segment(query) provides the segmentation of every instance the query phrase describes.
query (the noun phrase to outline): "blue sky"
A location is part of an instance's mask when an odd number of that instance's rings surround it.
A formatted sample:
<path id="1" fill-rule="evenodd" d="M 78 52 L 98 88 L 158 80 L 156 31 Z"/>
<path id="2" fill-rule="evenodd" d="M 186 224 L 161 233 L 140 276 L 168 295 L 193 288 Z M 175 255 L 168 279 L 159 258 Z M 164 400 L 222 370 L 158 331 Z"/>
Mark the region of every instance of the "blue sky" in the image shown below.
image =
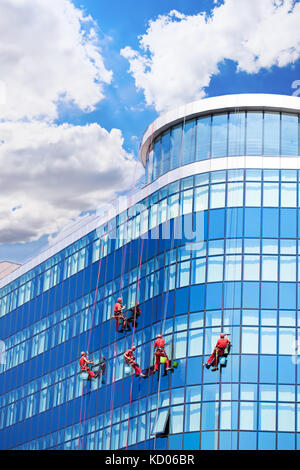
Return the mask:
<path id="1" fill-rule="evenodd" d="M 97 207 L 98 202 L 112 198 L 118 189 L 116 181 L 121 181 L 122 190 L 130 185 L 135 168 L 140 139 L 147 126 L 160 114 L 176 106 L 195 99 L 231 93 L 268 93 L 293 94 L 292 83 L 300 78 L 299 1 L 287 0 L 188 0 L 145 2 L 133 0 L 104 2 L 92 0 L 54 0 L 47 5 L 43 0 L 21 0 L 21 7 L 17 8 L 12 0 L 2 0 L 0 7 L 0 28 L 4 51 L 0 60 L 1 79 L 7 90 L 5 105 L 0 105 L 0 164 L 6 168 L 0 184 L 0 260 L 10 260 L 22 263 L 47 246 L 49 236 L 79 215 Z"/>

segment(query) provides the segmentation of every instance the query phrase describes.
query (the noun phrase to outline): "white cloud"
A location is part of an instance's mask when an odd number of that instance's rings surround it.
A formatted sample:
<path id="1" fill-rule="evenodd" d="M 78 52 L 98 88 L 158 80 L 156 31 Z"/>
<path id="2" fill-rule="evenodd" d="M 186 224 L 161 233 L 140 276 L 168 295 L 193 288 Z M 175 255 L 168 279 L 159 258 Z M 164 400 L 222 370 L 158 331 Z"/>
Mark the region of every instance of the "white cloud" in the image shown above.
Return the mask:
<path id="1" fill-rule="evenodd" d="M 69 102 L 74 104 L 84 111 L 91 110 L 103 97 L 103 85 L 112 82 L 112 72 L 106 69 L 97 40 L 96 26 L 91 17 L 85 16 L 83 12 L 74 6 L 70 0 L 1 0 L 0 11 L 0 32 L 1 36 L 0 53 L 0 80 L 6 84 L 6 100 L 5 105 L 0 104 L 0 119 L 9 119 L 14 120 L 24 118 L 28 119 L 40 117 L 51 119 L 57 118 L 58 103 Z"/>
<path id="2" fill-rule="evenodd" d="M 140 166 L 136 169 L 136 161 L 123 148 L 123 139 L 120 130 L 114 129 L 108 132 L 97 124 L 83 126 L 59 125 L 37 122 L 29 123 L 0 123 L 0 133 L 2 140 L 0 147 L 0 242 L 5 243 L 27 242 L 38 239 L 42 235 L 55 233 L 72 218 L 76 218 L 80 212 L 96 209 L 101 202 L 113 197 L 116 191 L 128 188 L 132 183 L 133 175 L 137 169 L 136 178 L 140 173 Z"/>
<path id="3" fill-rule="evenodd" d="M 104 97 L 104 85 L 112 82 L 112 72 L 105 68 L 100 46 L 102 39 L 98 37 L 97 26 L 91 17 L 86 15 L 69 0 L 0 0 L 0 32 L 2 40 L 0 46 L 0 243 L 12 243 L 33 241 L 46 234 L 50 235 L 61 230 L 64 225 L 84 211 L 95 209 L 103 201 L 114 196 L 116 191 L 124 189 L 130 186 L 137 165 L 133 157 L 124 150 L 121 130 L 113 129 L 109 132 L 97 124 L 75 126 L 66 124 L 56 125 L 55 121 L 59 116 L 59 107 L 64 104 L 77 106 L 83 112 L 92 110 Z"/>
<path id="4" fill-rule="evenodd" d="M 140 37 L 140 51 L 136 51 L 129 47 L 122 48 L 121 53 L 129 61 L 131 73 L 135 79 L 136 87 L 144 92 L 146 104 L 155 106 L 157 111 L 162 112 L 179 105 L 205 96 L 205 87 L 209 86 L 212 76 L 218 74 L 218 65 L 226 59 L 236 62 L 238 70 L 256 74 L 263 68 L 269 68 L 275 65 L 282 67 L 298 60 L 300 56 L 300 37 L 299 33 L 300 13 L 300 4 L 290 0 L 225 0 L 224 4 L 217 5 L 207 18 L 203 12 L 192 16 L 184 15 L 174 10 L 167 15 L 160 16 L 154 21 L 150 21 L 148 31 Z"/>

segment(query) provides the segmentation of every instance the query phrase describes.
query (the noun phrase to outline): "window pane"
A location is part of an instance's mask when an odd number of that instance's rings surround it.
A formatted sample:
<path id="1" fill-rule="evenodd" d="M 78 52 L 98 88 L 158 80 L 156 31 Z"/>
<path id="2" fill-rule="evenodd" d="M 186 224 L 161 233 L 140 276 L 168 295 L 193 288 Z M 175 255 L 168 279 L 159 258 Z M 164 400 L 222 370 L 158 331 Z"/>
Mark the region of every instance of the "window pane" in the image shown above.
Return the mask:
<path id="1" fill-rule="evenodd" d="M 272 155 L 276 156 L 279 155 L 280 143 L 280 113 L 265 113 L 264 116 L 264 155 Z"/>
<path id="2" fill-rule="evenodd" d="M 279 329 L 279 354 L 291 355 L 294 353 L 295 331 L 294 329 L 280 328 Z"/>
<path id="3" fill-rule="evenodd" d="M 195 404 L 187 405 L 185 407 L 185 431 L 196 431 L 200 430 L 200 402 L 199 404 Z"/>
<path id="4" fill-rule="evenodd" d="M 258 256 L 245 255 L 244 258 L 244 280 L 250 280 L 248 281 L 255 280 L 259 281 L 260 263 L 260 257 Z"/>
<path id="5" fill-rule="evenodd" d="M 229 113 L 229 141 L 228 145 L 229 149 L 228 152 L 229 156 L 244 155 L 245 151 L 245 113 L 244 112 L 240 113 Z"/>
<path id="6" fill-rule="evenodd" d="M 183 140 L 182 161 L 182 165 L 190 163 L 194 161 L 195 155 L 195 125 L 196 125 L 195 121 L 190 121 L 186 123 L 185 122 L 184 129 Z"/>
<path id="7" fill-rule="evenodd" d="M 192 260 L 191 275 L 192 276 L 191 281 L 192 284 L 197 284 L 204 283 L 205 281 L 205 276 L 206 260 L 205 258 L 203 259 L 198 259 Z"/>
<path id="8" fill-rule="evenodd" d="M 260 430 L 271 431 L 275 431 L 276 419 L 276 409 L 274 405 L 275 404 L 265 403 L 260 403 L 259 420 L 259 428 Z"/>
<path id="9" fill-rule="evenodd" d="M 190 264 L 189 260 L 188 262 L 178 263 L 177 268 L 177 287 L 183 287 L 188 285 L 189 283 Z"/>
<path id="10" fill-rule="evenodd" d="M 279 403 L 278 406 L 278 431 L 295 431 L 295 405 L 291 404 L 285 404 Z"/>
<path id="11" fill-rule="evenodd" d="M 170 169 L 172 169 L 176 168 L 180 166 L 180 159 L 182 140 L 182 126 L 180 125 L 175 127 L 174 127 L 171 132 L 171 141 L 170 162 Z"/>
<path id="12" fill-rule="evenodd" d="M 180 194 L 182 195 L 181 201 L 181 205 L 182 209 L 181 210 L 181 214 L 184 215 L 192 212 L 193 200 L 193 189 L 189 189 L 191 190 L 184 191 Z"/>
<path id="13" fill-rule="evenodd" d="M 278 276 L 277 271 L 278 257 L 276 256 L 262 256 L 262 280 L 265 281 L 276 281 Z"/>
<path id="14" fill-rule="evenodd" d="M 207 186 L 202 186 L 204 187 L 197 187 L 195 188 L 194 199 L 194 212 L 207 210 L 208 206 L 208 190 Z"/>
<path id="15" fill-rule="evenodd" d="M 246 183 L 246 196 L 245 205 L 248 206 L 253 206 L 260 207 L 261 205 L 261 183 Z"/>
<path id="16" fill-rule="evenodd" d="M 227 139 L 228 117 L 226 113 L 221 115 L 214 115 L 212 118 L 212 157 L 216 158 L 217 157 L 223 157 L 227 156 Z"/>
<path id="17" fill-rule="evenodd" d="M 281 150 L 281 154 L 285 156 L 294 156 L 298 155 L 298 116 L 294 115 L 282 114 L 282 127 L 281 131 L 282 135 Z"/>
<path id="18" fill-rule="evenodd" d="M 276 354 L 277 350 L 277 338 L 276 329 L 274 328 L 266 328 L 262 327 L 261 330 L 261 354 Z"/>
<path id="19" fill-rule="evenodd" d="M 164 432 L 166 424 L 169 414 L 169 409 L 165 409 L 163 410 L 158 410 L 158 411 L 155 417 L 156 419 L 153 426 L 152 430 L 151 435 L 159 434 Z"/>
<path id="20" fill-rule="evenodd" d="M 292 256 L 280 256 L 280 281 L 288 281 L 295 282 L 296 280 L 296 257 Z"/>
<path id="21" fill-rule="evenodd" d="M 297 201 L 296 203 L 297 197 L 297 187 L 296 183 L 281 183 L 281 207 L 296 207 L 297 205 Z"/>
<path id="22" fill-rule="evenodd" d="M 215 185 L 211 185 L 210 202 L 210 207 L 211 209 L 216 208 L 225 207 L 225 184 L 213 184 Z"/>
<path id="23" fill-rule="evenodd" d="M 252 402 L 241 402 L 240 405 L 240 429 L 245 430 L 255 430 L 256 428 L 256 403 Z"/>
<path id="24" fill-rule="evenodd" d="M 170 219 L 178 217 L 179 213 L 179 194 L 177 193 L 178 194 L 174 194 L 168 198 L 168 219 Z"/>
<path id="25" fill-rule="evenodd" d="M 165 173 L 169 170 L 170 162 L 170 132 L 166 132 L 168 133 L 163 134 L 161 142 L 161 169 L 160 174 L 164 174 Z"/>
<path id="26" fill-rule="evenodd" d="M 242 353 L 257 353 L 258 351 L 258 329 L 256 328 L 251 328 L 243 327 L 242 330 Z"/>
<path id="27" fill-rule="evenodd" d="M 197 140 L 196 159 L 197 161 L 204 160 L 210 158 L 210 144 L 211 136 L 210 138 L 211 128 L 211 117 L 204 117 L 206 118 L 201 118 L 197 120 Z"/>
<path id="28" fill-rule="evenodd" d="M 239 207 L 243 206 L 243 183 L 228 183 L 228 187 L 227 204 L 228 207 Z"/>
<path id="29" fill-rule="evenodd" d="M 203 344 L 203 330 L 193 330 L 189 332 L 189 336 L 188 355 L 191 356 L 198 356 L 202 354 Z"/>
<path id="30" fill-rule="evenodd" d="M 223 256 L 218 256 L 216 257 L 210 257 L 208 260 L 208 277 L 207 282 L 215 282 L 222 281 L 223 279 Z"/>
<path id="31" fill-rule="evenodd" d="M 239 255 L 235 256 L 233 255 L 229 255 L 231 256 L 226 256 L 225 273 L 225 280 L 228 281 L 241 280 L 241 271 L 242 257 Z"/>
<path id="32" fill-rule="evenodd" d="M 161 141 L 159 140 L 155 142 L 154 147 L 153 169 L 153 180 L 157 178 L 159 175 L 159 169 L 161 158 Z"/>
<path id="33" fill-rule="evenodd" d="M 262 113 L 248 112 L 247 115 L 247 128 L 246 151 L 246 155 L 262 155 Z"/>
<path id="34" fill-rule="evenodd" d="M 279 184 L 277 183 L 266 183 L 266 181 L 263 185 L 263 205 L 269 207 L 278 207 L 279 203 Z"/>

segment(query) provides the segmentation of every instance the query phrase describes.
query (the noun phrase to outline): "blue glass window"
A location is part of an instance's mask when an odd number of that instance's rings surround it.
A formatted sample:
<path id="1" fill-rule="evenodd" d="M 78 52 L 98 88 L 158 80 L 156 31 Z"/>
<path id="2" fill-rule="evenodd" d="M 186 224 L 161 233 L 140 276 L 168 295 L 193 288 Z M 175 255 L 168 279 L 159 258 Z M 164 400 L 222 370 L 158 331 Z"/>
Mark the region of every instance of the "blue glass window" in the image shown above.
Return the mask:
<path id="1" fill-rule="evenodd" d="M 276 409 L 273 403 L 265 403 L 263 402 L 259 404 L 259 430 L 266 431 L 275 431 L 276 427 Z"/>
<path id="2" fill-rule="evenodd" d="M 211 156 L 210 152 L 211 140 L 211 116 L 202 118 L 197 120 L 197 135 L 196 160 L 198 161 L 207 159 Z"/>
<path id="3" fill-rule="evenodd" d="M 213 184 L 215 185 L 211 185 L 210 196 L 210 209 L 224 207 L 225 205 L 225 184 Z"/>
<path id="4" fill-rule="evenodd" d="M 263 187 L 263 205 L 266 207 L 278 207 L 279 203 L 279 184 L 275 182 L 264 182 Z"/>
<path id="5" fill-rule="evenodd" d="M 257 410 L 257 406 L 256 402 L 243 402 L 243 400 L 240 404 L 240 429 L 245 430 L 255 430 L 256 428 L 256 422 L 257 418 L 256 416 Z"/>
<path id="6" fill-rule="evenodd" d="M 258 237 L 260 236 L 261 216 L 261 210 L 257 208 L 245 208 L 245 237 Z"/>
<path id="7" fill-rule="evenodd" d="M 276 328 L 270 328 L 262 327 L 261 330 L 261 337 L 260 344 L 261 354 L 276 354 L 277 350 L 277 332 Z"/>
<path id="8" fill-rule="evenodd" d="M 170 160 L 170 170 L 174 169 L 180 166 L 181 162 L 180 161 L 181 150 L 182 144 L 182 125 L 180 125 L 173 128 L 172 127 L 171 134 L 171 139 Z"/>
<path id="9" fill-rule="evenodd" d="M 245 154 L 245 112 L 239 113 L 229 113 L 229 132 L 228 153 L 229 156 L 237 156 Z"/>
<path id="10" fill-rule="evenodd" d="M 218 282 L 223 280 L 223 256 L 214 256 L 216 257 L 212 257 L 208 258 L 208 268 L 207 282 Z"/>
<path id="11" fill-rule="evenodd" d="M 220 115 L 213 115 L 212 118 L 212 158 L 224 157 L 227 156 L 227 145 L 228 123 L 228 114 L 222 114 Z"/>
<path id="12" fill-rule="evenodd" d="M 264 155 L 276 156 L 280 154 L 280 113 L 265 113 L 264 116 Z"/>
<path id="13" fill-rule="evenodd" d="M 199 431 L 200 429 L 200 403 L 196 403 L 198 404 L 189 404 L 185 405 L 185 431 L 189 432 L 190 431 Z"/>
<path id="14" fill-rule="evenodd" d="M 182 161 L 182 165 L 184 165 L 193 162 L 195 158 L 195 135 L 196 125 L 195 121 L 189 121 L 185 123 L 184 127 L 183 140 Z"/>
<path id="15" fill-rule="evenodd" d="M 249 281 L 258 281 L 260 277 L 260 257 L 256 255 L 245 255 L 244 258 L 244 280 Z"/>
<path id="16" fill-rule="evenodd" d="M 199 446 L 200 434 L 199 432 L 191 432 L 193 433 L 188 433 L 184 434 L 184 449 L 187 450 L 199 450 Z"/>
<path id="17" fill-rule="evenodd" d="M 161 153 L 161 139 L 160 139 L 155 142 L 154 147 L 153 167 L 153 178 L 151 179 L 155 180 L 158 177 L 160 173 Z"/>
<path id="18" fill-rule="evenodd" d="M 295 431 L 295 404 L 287 403 L 279 403 L 278 406 L 278 431 Z"/>
<path id="19" fill-rule="evenodd" d="M 257 353 L 258 351 L 258 329 L 256 328 L 244 327 L 242 329 L 242 353 Z"/>
<path id="20" fill-rule="evenodd" d="M 169 171 L 170 163 L 170 132 L 168 132 L 162 135 L 161 144 L 161 163 L 160 174 L 163 174 Z"/>
<path id="21" fill-rule="evenodd" d="M 152 430 L 151 435 L 160 434 L 165 432 L 167 422 L 169 415 L 169 409 L 165 409 L 161 410 L 158 410 L 157 414 L 156 412 L 155 421 Z"/>
<path id="22" fill-rule="evenodd" d="M 248 112 L 246 122 L 247 120 L 246 147 L 246 155 L 262 155 L 262 139 L 263 121 L 262 117 L 263 117 L 262 113 L 252 112 Z"/>
<path id="23" fill-rule="evenodd" d="M 299 155 L 298 150 L 298 133 L 299 135 L 298 126 L 299 128 L 298 121 L 298 116 L 296 115 L 282 114 L 282 124 L 281 131 L 282 135 L 281 150 L 281 154 L 284 156 L 295 156 Z"/>

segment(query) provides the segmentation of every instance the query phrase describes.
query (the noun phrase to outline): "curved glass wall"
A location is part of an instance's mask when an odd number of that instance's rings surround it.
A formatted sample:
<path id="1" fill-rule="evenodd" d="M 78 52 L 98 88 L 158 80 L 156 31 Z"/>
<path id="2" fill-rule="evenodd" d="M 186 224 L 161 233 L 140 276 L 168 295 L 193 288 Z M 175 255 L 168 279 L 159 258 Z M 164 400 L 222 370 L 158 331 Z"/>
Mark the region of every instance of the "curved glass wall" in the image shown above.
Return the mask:
<path id="1" fill-rule="evenodd" d="M 187 121 L 183 124 L 172 127 L 155 139 L 153 147 L 148 154 L 146 169 L 148 184 L 170 170 L 197 161 L 230 156 L 299 156 L 299 115 L 274 112 L 260 112 L 248 111 L 246 112 L 232 112 L 220 114 L 215 114 Z"/>
<path id="2" fill-rule="evenodd" d="M 101 243 L 96 232 L 91 233 L 0 291 L 4 310 L 0 319 L 1 333 L 7 349 L 6 364 L 1 364 L 0 407 L 0 442 L 3 449 L 76 449 L 80 448 L 93 449 L 125 449 L 128 440 L 128 449 L 300 449 L 299 367 L 295 353 L 299 332 L 300 270 L 300 219 L 299 170 L 228 170 L 195 175 L 165 186 L 144 200 L 137 211 L 128 210 L 104 227 L 105 237 Z M 163 329 L 169 353 L 173 350 L 179 365 L 173 374 L 161 378 L 133 379 L 132 397 L 130 401 L 131 378 L 125 372 L 123 354 L 132 340 L 132 332 L 115 338 L 115 321 L 111 317 L 113 304 L 120 291 L 128 307 L 140 301 L 142 314 L 135 332 L 136 356 L 143 369 L 151 364 L 154 338 Z M 106 383 L 92 382 L 91 389 L 79 378 L 78 358 L 89 336 L 92 324 L 90 354 L 97 359 L 103 353 L 107 359 Z M 221 330 L 230 333 L 233 346 L 226 368 L 215 374 L 202 368 L 202 364 L 211 352 Z M 95 312 L 93 308 L 101 253 L 103 253 Z M 169 416 L 168 434 L 159 438 L 155 430 L 163 429 Z M 251 143 L 258 130 L 254 124 L 248 139 Z M 221 153 L 223 143 L 216 141 L 214 153 Z M 220 119 L 217 124 L 221 133 L 224 122 Z M 193 140 L 195 132 L 191 126 L 190 131 Z M 118 233 L 117 237 L 110 237 L 110 232 Z M 80 415 L 81 403 L 85 418 Z M 273 139 L 268 145 L 277 145 Z"/>

